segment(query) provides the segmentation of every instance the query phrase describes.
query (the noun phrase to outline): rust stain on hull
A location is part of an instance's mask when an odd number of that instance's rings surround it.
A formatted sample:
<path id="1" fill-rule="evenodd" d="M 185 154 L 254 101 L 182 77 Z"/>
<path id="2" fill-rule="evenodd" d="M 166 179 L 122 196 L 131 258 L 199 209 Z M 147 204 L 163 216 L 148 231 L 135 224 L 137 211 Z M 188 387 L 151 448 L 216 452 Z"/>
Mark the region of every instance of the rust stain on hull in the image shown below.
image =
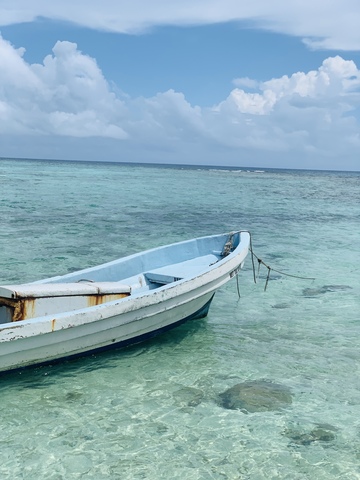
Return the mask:
<path id="1" fill-rule="evenodd" d="M 44 315 L 44 313 L 40 315 L 36 313 L 36 301 L 39 299 L 32 297 L 21 298 L 15 299 L 11 299 L 0 297 L 0 305 L 10 308 L 11 314 L 11 322 L 17 322 L 33 318 Z M 129 296 L 129 293 L 117 293 L 115 294 L 93 294 L 84 296 L 84 305 L 80 307 L 78 306 L 71 309 L 71 304 L 68 303 L 70 298 L 74 298 L 74 296 L 63 296 L 64 304 L 63 312 L 72 311 L 81 308 L 91 307 Z M 50 315 L 56 313 L 60 313 L 59 311 L 55 311 L 51 307 L 51 303 L 50 303 L 46 314 Z M 53 318 L 51 327 L 53 332 L 55 328 L 55 319 Z M 42 297 L 41 300 L 47 299 L 51 302 L 52 297 Z"/>
<path id="2" fill-rule="evenodd" d="M 12 321 L 15 322 L 30 318 L 33 318 L 35 310 L 35 304 L 36 298 L 29 298 L 16 300 L 3 298 L 0 298 L 0 304 L 6 306 L 10 308 L 12 312 Z"/>
<path id="3" fill-rule="evenodd" d="M 129 294 L 125 293 L 121 293 L 119 294 L 105 294 L 89 295 L 87 298 L 87 306 L 90 307 L 99 305 L 115 300 L 123 298 L 127 296 L 129 296 Z"/>

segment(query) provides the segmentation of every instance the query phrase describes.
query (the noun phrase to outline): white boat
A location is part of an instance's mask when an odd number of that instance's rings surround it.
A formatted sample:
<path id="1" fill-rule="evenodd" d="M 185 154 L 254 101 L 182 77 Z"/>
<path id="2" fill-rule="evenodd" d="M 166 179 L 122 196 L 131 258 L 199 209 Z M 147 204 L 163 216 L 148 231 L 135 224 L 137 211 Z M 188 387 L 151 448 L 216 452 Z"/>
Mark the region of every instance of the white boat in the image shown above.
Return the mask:
<path id="1" fill-rule="evenodd" d="M 102 265 L 63 275 L 25 284 L 0 286 L 0 372 L 38 364 L 48 363 L 116 346 L 123 346 L 139 342 L 163 332 L 188 320 L 205 317 L 216 290 L 238 274 L 249 251 L 250 234 L 244 230 L 231 233 L 198 238 L 149 250 L 122 258 Z"/>

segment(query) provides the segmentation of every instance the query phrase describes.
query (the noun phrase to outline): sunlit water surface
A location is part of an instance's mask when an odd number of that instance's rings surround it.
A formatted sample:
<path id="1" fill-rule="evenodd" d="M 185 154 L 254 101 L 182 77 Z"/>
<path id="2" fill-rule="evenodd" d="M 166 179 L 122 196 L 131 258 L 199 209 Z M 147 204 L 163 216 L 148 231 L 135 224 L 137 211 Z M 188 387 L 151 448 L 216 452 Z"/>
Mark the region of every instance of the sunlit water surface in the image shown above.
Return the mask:
<path id="1" fill-rule="evenodd" d="M 254 285 L 250 258 L 240 276 L 240 301 L 234 280 L 217 292 L 207 319 L 191 322 L 151 341 L 122 350 L 117 350 L 57 365 L 10 373 L 0 377 L 1 403 L 0 479 L 111 479 L 228 479 L 351 480 L 360 478 L 360 206 L 360 174 L 319 172 L 279 171 L 254 172 L 103 164 L 0 160 L 0 284 L 26 282 L 105 262 L 143 249 L 185 239 L 237 229 L 250 229 L 255 253 L 275 270 L 316 280 L 303 280 L 272 271 L 266 292 L 264 286 L 267 272 L 263 266 Z M 248 381 L 269 380 L 290 389 L 293 403 L 280 410 L 249 413 L 223 408 L 218 395 L 233 385 Z M 310 436 L 318 427 L 332 432 L 330 436 Z"/>

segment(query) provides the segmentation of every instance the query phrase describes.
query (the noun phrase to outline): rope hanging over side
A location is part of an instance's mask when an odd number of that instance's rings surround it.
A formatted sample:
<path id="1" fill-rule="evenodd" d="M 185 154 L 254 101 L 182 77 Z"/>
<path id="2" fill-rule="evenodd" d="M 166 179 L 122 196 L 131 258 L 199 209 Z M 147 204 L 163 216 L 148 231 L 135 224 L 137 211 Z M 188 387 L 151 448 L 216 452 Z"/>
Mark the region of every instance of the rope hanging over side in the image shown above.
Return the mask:
<path id="1" fill-rule="evenodd" d="M 289 274 L 279 270 L 273 268 L 268 265 L 260 258 L 254 253 L 252 243 L 252 238 L 250 233 L 250 247 L 249 249 L 251 253 L 253 272 L 254 279 L 254 283 L 258 283 L 256 282 L 255 263 L 254 258 L 257 259 L 258 265 L 258 271 L 257 275 L 259 275 L 261 265 L 264 265 L 268 270 L 267 276 L 265 284 L 264 291 L 266 291 L 270 277 L 271 270 L 282 275 L 294 278 L 305 280 L 315 280 L 315 278 L 311 277 L 305 277 L 292 274 Z"/>
<path id="2" fill-rule="evenodd" d="M 255 267 L 254 258 L 252 242 L 252 236 L 250 232 L 249 231 L 250 239 L 250 248 L 252 264 L 253 270 L 253 274 L 254 282 L 256 285 L 256 280 Z"/>
<path id="3" fill-rule="evenodd" d="M 241 297 L 239 285 L 239 276 L 240 275 L 236 274 L 236 280 L 237 288 L 238 298 L 240 299 Z"/>

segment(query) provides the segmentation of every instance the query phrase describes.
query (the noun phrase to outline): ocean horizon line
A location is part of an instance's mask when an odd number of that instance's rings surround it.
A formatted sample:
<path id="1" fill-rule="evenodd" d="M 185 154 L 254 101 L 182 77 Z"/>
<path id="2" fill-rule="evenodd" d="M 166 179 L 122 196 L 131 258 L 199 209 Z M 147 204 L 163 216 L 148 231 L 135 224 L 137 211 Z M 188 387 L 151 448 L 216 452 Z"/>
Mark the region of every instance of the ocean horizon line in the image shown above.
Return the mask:
<path id="1" fill-rule="evenodd" d="M 360 170 L 348 170 L 326 169 L 318 169 L 282 167 L 249 166 L 245 165 L 241 166 L 227 165 L 203 164 L 179 163 L 146 162 L 119 161 L 101 160 L 60 159 L 27 157 L 14 157 L 0 156 L 0 161 L 4 160 L 17 161 L 22 161 L 26 162 L 31 161 L 44 162 L 71 163 L 111 165 L 132 166 L 164 168 L 198 169 L 209 170 L 221 170 L 225 171 L 229 170 L 238 171 L 258 172 L 260 173 L 281 171 L 282 172 L 308 172 L 341 173 L 353 173 L 360 174 Z"/>

